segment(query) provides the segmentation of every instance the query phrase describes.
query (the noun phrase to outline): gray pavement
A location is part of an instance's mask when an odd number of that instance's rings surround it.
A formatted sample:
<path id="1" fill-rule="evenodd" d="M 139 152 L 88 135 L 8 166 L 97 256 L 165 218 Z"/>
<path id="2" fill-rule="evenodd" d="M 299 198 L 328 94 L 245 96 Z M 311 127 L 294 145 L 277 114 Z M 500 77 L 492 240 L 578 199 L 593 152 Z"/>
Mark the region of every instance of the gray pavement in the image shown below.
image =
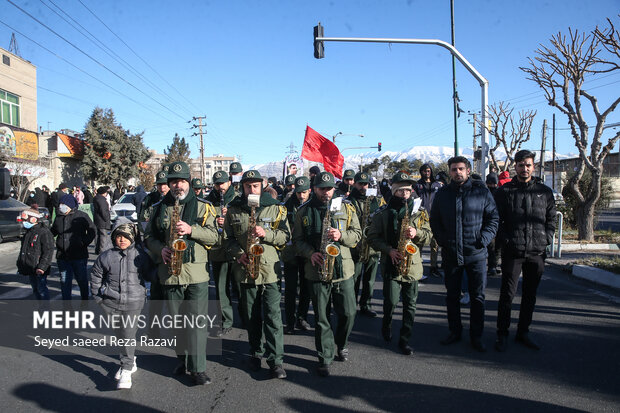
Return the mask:
<path id="1" fill-rule="evenodd" d="M 620 411 L 620 353 L 620 293 L 574 278 L 557 267 L 548 266 L 540 287 L 531 335 L 544 347 L 538 353 L 510 341 L 507 353 L 493 351 L 498 294 L 500 278 L 489 278 L 487 290 L 487 308 L 484 341 L 490 350 L 483 355 L 470 348 L 466 331 L 462 342 L 445 347 L 438 343 L 448 333 L 445 308 L 445 289 L 440 278 L 431 278 L 421 286 L 412 345 L 416 349 L 413 357 L 402 356 L 397 350 L 396 339 L 402 312 L 397 308 L 394 327 L 395 340 L 387 346 L 380 337 L 381 318 L 357 317 L 350 344 L 350 361 L 333 363 L 331 378 L 320 378 L 315 374 L 316 356 L 313 331 L 285 337 L 285 367 L 289 377 L 284 380 L 271 380 L 263 362 L 263 371 L 254 373 L 247 370 L 247 334 L 236 325 L 232 333 L 223 339 L 223 354 L 208 358 L 208 373 L 214 383 L 204 387 L 193 387 L 188 377 L 170 377 L 176 362 L 171 348 L 138 353 L 138 370 L 133 376 L 133 389 L 117 392 L 112 377 L 119 364 L 115 358 L 84 349 L 61 355 L 42 356 L 20 348 L 3 347 L 0 353 L 0 404 L 4 411 L 129 411 L 300 411 L 305 412 L 326 411 L 484 411 L 573 411 L 606 412 Z M 0 297 L 18 288 L 19 276 L 4 273 L 0 275 Z M 375 310 L 381 311 L 381 281 L 379 277 L 374 294 Z M 0 268 L 6 269 L 4 260 L 11 260 L 7 253 L 1 253 Z M 468 326 L 468 309 L 463 309 L 464 328 Z M 51 276 L 50 284 L 57 289 L 57 277 Z M 519 315 L 513 310 L 513 324 Z M 519 298 L 512 307 L 517 311 Z"/>

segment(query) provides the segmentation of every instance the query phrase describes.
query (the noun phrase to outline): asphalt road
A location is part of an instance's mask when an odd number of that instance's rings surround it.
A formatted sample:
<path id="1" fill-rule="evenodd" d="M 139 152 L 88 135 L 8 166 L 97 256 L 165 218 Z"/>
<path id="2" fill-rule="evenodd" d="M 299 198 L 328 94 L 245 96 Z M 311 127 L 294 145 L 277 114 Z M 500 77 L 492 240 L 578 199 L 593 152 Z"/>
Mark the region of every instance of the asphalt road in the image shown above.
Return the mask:
<path id="1" fill-rule="evenodd" d="M 606 412 L 620 411 L 620 292 L 601 288 L 573 278 L 554 267 L 548 267 L 540 287 L 532 334 L 544 348 L 534 352 L 511 341 L 505 354 L 492 350 L 500 279 L 490 278 L 487 289 L 487 308 L 484 341 L 490 350 L 483 354 L 473 352 L 467 340 L 445 347 L 438 343 L 448 332 L 444 305 L 445 289 L 441 281 L 435 277 L 421 287 L 412 343 L 415 350 L 414 357 L 405 357 L 397 351 L 396 340 L 387 346 L 380 337 L 381 319 L 358 316 L 350 341 L 350 361 L 333 363 L 331 378 L 320 378 L 315 374 L 316 360 L 313 331 L 285 337 L 285 367 L 289 377 L 284 380 L 271 380 L 263 362 L 263 371 L 254 374 L 247 369 L 247 334 L 237 326 L 223 341 L 223 354 L 209 357 L 206 367 L 213 384 L 202 387 L 193 386 L 188 377 L 172 377 L 170 373 L 176 363 L 172 349 L 164 349 L 138 353 L 138 370 L 133 376 L 132 390 L 117 391 L 112 377 L 118 367 L 118 359 L 85 349 L 59 355 L 39 355 L 25 349 L 5 346 L 0 350 L 0 405 L 3 411 L 17 412 L 39 410 L 62 412 L 77 411 L 206 411 L 229 412 L 258 411 L 340 411 L 349 412 L 384 411 L 396 412 L 413 411 L 503 411 L 573 411 Z M 29 287 L 10 269 L 15 257 L 3 247 L 0 254 L 0 306 L 8 298 L 28 298 Z M 375 286 L 375 309 L 380 311 L 381 279 Z M 57 276 L 51 276 L 52 297 L 59 295 Z M 401 315 L 400 306 L 395 315 L 394 332 L 398 331 Z M 464 325 L 468 326 L 468 311 L 464 309 Z"/>

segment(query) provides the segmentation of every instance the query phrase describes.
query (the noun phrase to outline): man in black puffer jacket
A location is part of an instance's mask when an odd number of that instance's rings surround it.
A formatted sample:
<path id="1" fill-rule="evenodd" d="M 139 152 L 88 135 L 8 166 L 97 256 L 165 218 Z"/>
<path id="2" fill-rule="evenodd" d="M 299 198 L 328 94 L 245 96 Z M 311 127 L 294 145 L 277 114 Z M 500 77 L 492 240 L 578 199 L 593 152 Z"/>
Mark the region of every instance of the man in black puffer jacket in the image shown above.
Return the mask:
<path id="1" fill-rule="evenodd" d="M 511 304 L 516 292 L 520 273 L 523 272 L 522 297 L 516 341 L 530 348 L 538 350 L 540 348 L 528 335 L 536 300 L 536 294 L 544 269 L 546 247 L 551 244 L 555 228 L 556 209 L 552 190 L 537 178 L 533 177 L 535 153 L 527 150 L 521 150 L 515 154 L 516 176 L 497 190 L 495 197 L 500 219 L 497 243 L 502 246 L 502 281 L 498 309 L 496 350 L 505 352 L 511 315 Z"/>
<path id="2" fill-rule="evenodd" d="M 481 340 L 484 321 L 485 297 L 487 246 L 495 236 L 498 224 L 498 216 L 494 200 L 483 182 L 469 178 L 471 167 L 469 161 L 465 157 L 458 156 L 449 159 L 448 163 L 452 182 L 438 191 L 433 202 L 430 221 L 433 234 L 442 250 L 442 259 L 445 276 L 444 280 L 447 291 L 446 300 L 450 335 L 440 343 L 445 345 L 460 341 L 462 329 L 460 309 L 461 281 L 464 271 L 467 272 L 470 300 L 470 336 L 472 347 L 481 352 L 487 351 Z"/>

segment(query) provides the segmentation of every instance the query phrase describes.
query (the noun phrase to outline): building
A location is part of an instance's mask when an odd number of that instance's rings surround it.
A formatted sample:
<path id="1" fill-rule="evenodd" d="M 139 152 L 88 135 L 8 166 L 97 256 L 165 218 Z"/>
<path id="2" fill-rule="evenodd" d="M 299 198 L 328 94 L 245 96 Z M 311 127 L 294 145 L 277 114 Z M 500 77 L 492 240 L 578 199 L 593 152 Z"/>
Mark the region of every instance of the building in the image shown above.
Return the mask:
<path id="1" fill-rule="evenodd" d="M 46 185 L 52 189 L 57 188 L 60 183 L 64 183 L 70 186 L 84 186 L 84 179 L 80 169 L 80 164 L 84 154 L 84 144 L 79 133 L 71 130 L 64 129 L 58 132 L 54 131 L 43 131 L 39 136 L 39 145 L 41 158 L 48 158 L 47 175 L 35 183 L 36 186 Z"/>
<path id="2" fill-rule="evenodd" d="M 204 158 L 205 162 L 205 183 L 212 183 L 212 175 L 218 171 L 229 171 L 230 164 L 237 159 L 233 156 L 225 156 L 222 154 L 214 154 L 213 156 Z M 165 161 L 166 155 L 162 154 L 158 154 L 155 150 L 150 150 L 151 156 L 146 164 L 151 167 L 153 171 L 159 171 Z M 189 164 L 192 177 L 201 177 L 200 157 L 190 159 Z"/>
<path id="3" fill-rule="evenodd" d="M 0 66 L 0 123 L 10 127 L 20 128 L 23 130 L 36 133 L 38 128 L 37 117 L 37 92 L 36 67 L 29 62 L 16 55 L 15 55 L 4 49 L 0 48 L 0 52 L 2 59 Z"/>

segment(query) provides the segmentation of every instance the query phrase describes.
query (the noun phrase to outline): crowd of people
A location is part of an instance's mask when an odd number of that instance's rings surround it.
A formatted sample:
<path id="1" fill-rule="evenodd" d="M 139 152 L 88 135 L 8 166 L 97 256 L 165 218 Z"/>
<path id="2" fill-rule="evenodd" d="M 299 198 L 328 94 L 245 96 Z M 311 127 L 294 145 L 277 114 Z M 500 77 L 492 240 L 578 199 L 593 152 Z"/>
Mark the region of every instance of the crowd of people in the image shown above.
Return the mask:
<path id="1" fill-rule="evenodd" d="M 367 172 L 344 171 L 341 183 L 332 174 L 313 166 L 306 177 L 293 165 L 281 184 L 275 179 L 266 179 L 256 170 L 244 171 L 237 161 L 228 170 L 213 173 L 213 186 L 209 192 L 200 179 L 192 178 L 187 163 L 173 161 L 157 173 L 154 190 L 139 199 L 137 224 L 121 217 L 110 223 L 109 187 L 99 187 L 92 201 L 94 221 L 77 207 L 88 198 L 85 189 L 68 194 L 66 186 L 59 187 L 57 214 L 50 229 L 41 223 L 41 215 L 36 208 L 24 211 L 22 218 L 27 230 L 18 261 L 18 272 L 28 276 L 37 299 L 49 299 L 46 281 L 55 251 L 63 299 L 71 299 L 72 278 L 76 278 L 82 300 L 92 295 L 108 314 L 140 314 L 146 301 L 146 282 L 150 280 L 150 317 L 161 311 L 163 302 L 171 315 L 206 313 L 211 277 L 221 312 L 220 337 L 230 333 L 234 323 L 233 296 L 238 295 L 238 324 L 247 329 L 249 349 L 248 368 L 258 372 L 264 359 L 273 378 L 285 379 L 284 335 L 314 328 L 318 376 L 328 377 L 334 360 L 344 362 L 349 359 L 349 338 L 357 316 L 378 317 L 373 305 L 375 280 L 378 272 L 383 280 L 382 337 L 389 344 L 393 338 L 393 314 L 400 301 L 403 311 L 397 346 L 405 357 L 413 354 L 411 342 L 420 282 L 425 278 L 421 249 L 430 245 L 429 275 L 444 278 L 449 333 L 440 343 L 447 346 L 462 339 L 461 304 L 466 293 L 470 309 L 469 337 L 473 350 L 486 352 L 483 336 L 486 276 L 502 276 L 495 347 L 500 352 L 507 350 L 512 305 L 519 279 L 523 275 L 522 300 L 515 340 L 531 349 L 540 348 L 529 332 L 545 258 L 555 230 L 555 205 L 552 191 L 534 176 L 534 153 L 523 149 L 515 155 L 515 176 L 502 182 L 493 172 L 484 180 L 472 173 L 469 161 L 459 155 L 448 160 L 449 172 L 435 174 L 429 164 L 422 165 L 418 181 L 407 171 L 401 171 L 370 189 L 372 178 Z M 190 374 L 198 385 L 210 383 L 206 370 L 206 331 L 187 328 L 174 349 L 179 360 L 173 374 Z M 127 346 L 121 350 L 121 366 L 116 376 L 119 388 L 131 388 L 131 375 L 137 368 L 134 348 Z M 88 277 L 87 270 L 88 246 L 95 238 L 97 258 Z M 135 328 L 116 331 L 123 338 L 136 337 Z M 313 328 L 308 317 L 310 304 L 314 311 Z M 284 279 L 284 312 L 280 309 Z M 151 328 L 149 336 L 162 333 Z"/>

